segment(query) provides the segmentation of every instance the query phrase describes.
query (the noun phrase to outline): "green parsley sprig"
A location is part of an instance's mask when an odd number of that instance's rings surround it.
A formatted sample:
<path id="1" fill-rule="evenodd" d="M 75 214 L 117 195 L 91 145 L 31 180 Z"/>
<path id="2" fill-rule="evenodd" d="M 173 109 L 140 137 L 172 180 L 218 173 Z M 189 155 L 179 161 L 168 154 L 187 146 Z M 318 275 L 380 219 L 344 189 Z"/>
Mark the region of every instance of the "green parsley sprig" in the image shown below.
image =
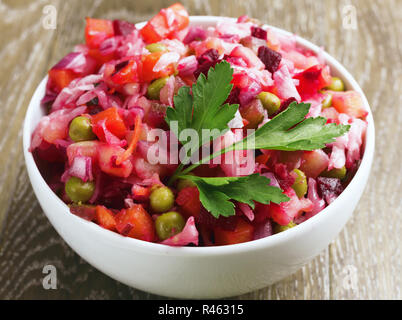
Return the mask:
<path id="1" fill-rule="evenodd" d="M 245 203 L 254 208 L 254 202 L 267 203 L 271 202 L 278 203 L 288 201 L 288 197 L 282 193 L 281 189 L 269 185 L 269 179 L 258 174 L 254 174 L 244 177 L 227 177 L 203 178 L 187 174 L 202 164 L 206 164 L 212 159 L 230 151 L 263 149 L 291 151 L 302 150 L 313 150 L 322 148 L 347 132 L 351 126 L 347 125 L 326 124 L 326 119 L 322 117 L 310 118 L 305 118 L 309 111 L 311 104 L 293 102 L 282 112 L 242 140 L 234 144 L 216 152 L 185 168 L 183 164 L 179 165 L 176 171 L 169 181 L 170 184 L 180 177 L 194 182 L 200 193 L 200 200 L 202 204 L 216 219 L 221 215 L 227 217 L 235 214 L 233 201 Z M 232 88 L 231 82 L 233 73 L 229 63 L 224 60 L 208 71 L 208 78 L 201 74 L 192 88 L 192 95 L 189 87 L 181 87 L 174 99 L 175 107 L 167 110 L 165 120 L 183 145 L 189 158 L 204 144 L 217 138 L 229 129 L 228 124 L 240 106 L 224 104 Z M 194 129 L 201 138 L 196 145 L 181 135 L 184 129 Z M 217 133 L 204 138 L 202 132 L 205 128 Z M 178 126 L 172 126 L 174 121 Z"/>

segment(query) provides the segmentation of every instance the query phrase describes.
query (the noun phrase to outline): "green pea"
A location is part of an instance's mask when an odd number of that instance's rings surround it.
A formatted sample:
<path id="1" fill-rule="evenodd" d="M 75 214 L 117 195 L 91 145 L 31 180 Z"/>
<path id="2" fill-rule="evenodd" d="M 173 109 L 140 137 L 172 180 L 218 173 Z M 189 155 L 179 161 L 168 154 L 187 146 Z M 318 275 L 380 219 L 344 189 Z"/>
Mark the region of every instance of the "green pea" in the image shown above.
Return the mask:
<path id="1" fill-rule="evenodd" d="M 152 53 L 157 52 L 162 52 L 167 51 L 167 47 L 164 44 L 160 43 L 153 43 L 151 44 L 150 44 L 145 47 L 148 51 Z"/>
<path id="2" fill-rule="evenodd" d="M 76 177 L 72 177 L 67 180 L 67 181 L 65 185 L 65 190 L 68 196 L 72 201 L 76 203 L 81 202 L 85 202 L 89 200 L 92 196 L 95 190 L 95 183 L 91 181 L 89 181 L 85 182 L 80 179 Z"/>
<path id="3" fill-rule="evenodd" d="M 332 77 L 332 79 L 331 84 L 326 88 L 333 91 L 343 91 L 345 90 L 345 86 L 343 81 L 340 78 L 336 77 Z"/>
<path id="4" fill-rule="evenodd" d="M 267 111 L 269 116 L 273 115 L 273 114 L 279 110 L 281 103 L 280 99 L 275 95 L 269 92 L 264 92 L 263 90 L 258 96 L 263 106 Z"/>
<path id="5" fill-rule="evenodd" d="M 150 205 L 153 211 L 160 213 L 166 212 L 172 208 L 174 204 L 174 195 L 170 188 L 166 187 L 160 187 L 153 190 L 150 195 Z"/>
<path id="6" fill-rule="evenodd" d="M 155 80 L 148 86 L 147 91 L 147 95 L 149 99 L 154 100 L 159 100 L 160 98 L 160 90 L 166 85 L 168 78 L 169 77 L 163 77 L 165 78 L 160 78 Z"/>
<path id="7" fill-rule="evenodd" d="M 177 184 L 177 188 L 179 192 L 180 191 L 185 188 L 188 187 L 195 187 L 196 185 L 193 181 L 186 179 L 179 179 Z"/>
<path id="8" fill-rule="evenodd" d="M 292 221 L 287 225 L 283 226 L 278 224 L 275 224 L 273 230 L 275 234 L 278 233 L 285 231 L 298 225 L 296 224 Z"/>
<path id="9" fill-rule="evenodd" d="M 307 180 L 306 176 L 304 172 L 298 169 L 294 169 L 293 172 L 296 173 L 296 178 L 294 183 L 292 186 L 292 187 L 296 193 L 299 198 L 303 197 L 306 194 L 307 190 Z"/>
<path id="10" fill-rule="evenodd" d="M 96 138 L 95 134 L 93 133 L 92 128 L 90 121 L 87 117 L 81 116 L 77 116 L 79 117 L 74 118 L 70 124 L 69 129 L 69 135 L 72 140 L 76 142 L 82 141 L 93 140 Z"/>
<path id="11" fill-rule="evenodd" d="M 325 109 L 331 107 L 332 103 L 332 94 L 329 92 L 322 92 L 326 95 L 323 101 L 322 102 L 322 109 Z"/>
<path id="12" fill-rule="evenodd" d="M 181 214 L 177 212 L 172 211 L 163 214 L 158 217 L 155 221 L 155 226 L 156 232 L 158 236 L 162 241 L 182 231 L 185 225 L 185 221 Z"/>
<path id="13" fill-rule="evenodd" d="M 345 166 L 342 166 L 344 167 L 338 169 L 336 168 L 333 169 L 329 171 L 326 170 L 320 174 L 321 176 L 325 177 L 343 179 L 346 175 L 347 171 Z"/>

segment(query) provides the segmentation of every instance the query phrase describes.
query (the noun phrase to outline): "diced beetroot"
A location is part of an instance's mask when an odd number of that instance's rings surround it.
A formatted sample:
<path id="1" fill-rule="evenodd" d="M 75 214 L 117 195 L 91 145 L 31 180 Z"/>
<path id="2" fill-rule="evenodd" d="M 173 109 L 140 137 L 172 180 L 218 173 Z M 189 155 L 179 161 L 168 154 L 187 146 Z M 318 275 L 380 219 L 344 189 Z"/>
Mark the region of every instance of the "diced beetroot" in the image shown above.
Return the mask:
<path id="1" fill-rule="evenodd" d="M 332 94 L 332 105 L 338 112 L 347 114 L 350 116 L 358 118 L 362 118 L 366 117 L 368 113 L 364 106 L 363 101 L 361 96 L 358 92 L 354 91 L 350 91 L 340 92 L 330 91 Z"/>
<path id="2" fill-rule="evenodd" d="M 134 168 L 130 159 L 125 160 L 119 165 L 116 164 L 116 160 L 118 156 L 120 156 L 124 153 L 125 149 L 117 146 L 109 145 L 105 144 L 101 144 L 98 149 L 98 160 L 100 169 L 104 172 L 113 176 L 122 177 L 124 178 L 129 176 Z"/>
<path id="3" fill-rule="evenodd" d="M 335 200 L 340 194 L 343 190 L 343 187 L 341 183 L 340 179 L 336 178 L 319 177 L 315 180 L 317 181 L 318 191 L 328 204 L 329 204 Z"/>
<path id="4" fill-rule="evenodd" d="M 276 72 L 278 70 L 282 57 L 280 53 L 271 49 L 266 46 L 260 46 L 258 50 L 258 56 L 260 60 L 261 60 L 267 70 L 272 73 Z"/>
<path id="5" fill-rule="evenodd" d="M 233 87 L 233 88 L 230 93 L 225 103 L 234 104 L 240 104 L 239 95 L 240 93 L 240 89 L 237 87 Z"/>
<path id="6" fill-rule="evenodd" d="M 254 211 L 254 222 L 257 223 L 261 223 L 270 217 L 270 205 L 268 204 L 256 203 Z"/>
<path id="7" fill-rule="evenodd" d="M 250 103 L 245 106 L 242 106 L 239 110 L 243 118 L 247 120 L 249 122 L 247 126 L 245 127 L 248 129 L 256 129 L 261 122 L 263 121 L 264 117 L 264 109 L 260 100 L 258 99 L 253 99 Z"/>
<path id="8" fill-rule="evenodd" d="M 235 216 L 233 216 L 225 217 L 221 216 L 217 219 L 210 214 L 202 205 L 201 209 L 199 214 L 196 220 L 198 224 L 204 226 L 205 228 L 212 229 L 216 227 L 218 227 L 224 230 L 231 231 L 235 230 L 236 226 L 238 222 L 239 215 L 237 211 Z"/>
<path id="9" fill-rule="evenodd" d="M 217 219 L 212 216 L 204 207 L 201 207 L 200 213 L 196 220 L 197 223 L 205 228 L 210 229 L 217 225 Z"/>
<path id="10" fill-rule="evenodd" d="M 281 225 L 287 225 L 297 217 L 301 212 L 305 211 L 307 212 L 312 210 L 313 206 L 312 202 L 308 199 L 304 198 L 299 199 L 298 197 L 292 188 L 288 188 L 284 193 L 291 199 L 289 201 L 278 204 L 272 203 L 269 205 L 270 209 L 270 214 L 273 220 L 277 223 Z"/>
<path id="11" fill-rule="evenodd" d="M 247 64 L 248 68 L 256 68 L 260 70 L 264 69 L 264 65 L 254 52 L 250 49 L 246 47 L 240 46 L 238 46 L 234 48 L 230 54 L 231 55 L 229 56 L 242 58 Z"/>
<path id="12" fill-rule="evenodd" d="M 194 75 L 197 79 L 202 72 L 206 76 L 210 68 L 215 66 L 219 61 L 219 54 L 217 50 L 215 49 L 210 49 L 206 51 L 197 59 L 198 63 L 198 68 L 194 71 Z"/>
<path id="13" fill-rule="evenodd" d="M 297 102 L 296 98 L 292 97 L 289 98 L 281 102 L 281 106 L 280 107 L 279 112 L 281 112 L 288 108 L 289 105 L 293 102 Z"/>
<path id="14" fill-rule="evenodd" d="M 261 223 L 255 224 L 254 237 L 253 239 L 255 240 L 267 237 L 272 235 L 273 233 L 273 228 L 272 224 L 271 219 L 266 219 L 265 221 Z"/>
<path id="15" fill-rule="evenodd" d="M 305 173 L 307 177 L 315 178 L 323 171 L 328 168 L 329 161 L 329 157 L 325 152 L 320 149 L 316 150 L 310 151 L 304 151 L 302 158 L 302 162 L 299 169 Z"/>
<path id="16" fill-rule="evenodd" d="M 199 192 L 197 187 L 188 187 L 181 189 L 178 194 L 176 199 L 176 203 L 178 204 L 180 208 L 182 213 L 184 214 L 186 218 L 193 216 L 194 216 L 197 220 L 200 213 L 201 207 L 201 203 L 199 197 Z"/>
<path id="17" fill-rule="evenodd" d="M 122 20 L 114 20 L 113 23 L 113 27 L 115 35 L 120 35 L 125 36 L 129 34 L 134 30 L 136 29 L 135 25 L 129 22 Z"/>
<path id="18" fill-rule="evenodd" d="M 217 219 L 215 219 L 215 226 L 227 231 L 233 231 L 236 229 L 239 220 L 242 220 L 242 218 L 239 218 L 239 214 L 237 210 L 236 213 L 236 215 L 234 216 L 225 217 L 221 216 Z"/>
<path id="19" fill-rule="evenodd" d="M 267 40 L 267 31 L 263 29 L 260 27 L 252 26 L 251 29 L 251 34 L 252 36 L 263 40 Z"/>
<path id="20" fill-rule="evenodd" d="M 36 154 L 43 160 L 50 162 L 64 162 L 65 160 L 65 155 L 64 150 L 59 149 L 61 148 L 56 147 L 56 145 L 47 143 L 48 142 L 43 141 L 40 146 L 36 149 Z"/>

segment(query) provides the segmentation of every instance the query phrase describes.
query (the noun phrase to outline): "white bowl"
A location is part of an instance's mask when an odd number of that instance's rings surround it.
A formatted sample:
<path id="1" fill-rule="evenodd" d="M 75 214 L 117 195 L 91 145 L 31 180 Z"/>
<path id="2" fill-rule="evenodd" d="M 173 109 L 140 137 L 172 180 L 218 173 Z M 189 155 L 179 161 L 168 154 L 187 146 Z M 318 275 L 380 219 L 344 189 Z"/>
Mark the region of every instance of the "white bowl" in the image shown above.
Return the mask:
<path id="1" fill-rule="evenodd" d="M 40 101 L 44 94 L 47 78 L 43 78 L 31 100 L 26 114 L 23 132 L 23 146 L 26 165 L 32 186 L 41 206 L 53 226 L 70 247 L 89 263 L 107 275 L 127 285 L 155 294 L 179 298 L 218 298 L 238 295 L 265 287 L 293 273 L 320 253 L 336 237 L 350 217 L 361 196 L 369 175 L 374 153 L 374 123 L 371 111 L 368 116 L 368 127 L 365 144 L 365 151 L 360 167 L 351 182 L 338 198 L 321 212 L 307 221 L 285 232 L 262 239 L 235 245 L 216 247 L 171 247 L 125 237 L 102 228 L 96 224 L 85 220 L 69 212 L 69 208 L 52 191 L 42 177 L 31 154 L 28 150 L 32 132 L 44 114 L 40 107 Z M 334 74 L 342 78 L 348 89 L 356 90 L 362 94 L 365 107 L 370 110 L 367 100 L 358 84 L 342 65 L 326 53 L 322 53 Z M 192 24 L 205 26 L 214 25 L 221 17 L 195 16 L 190 18 Z M 297 41 L 301 46 L 317 52 L 321 49 L 298 36 Z M 280 32 L 290 35 L 290 33 L 277 29 Z"/>

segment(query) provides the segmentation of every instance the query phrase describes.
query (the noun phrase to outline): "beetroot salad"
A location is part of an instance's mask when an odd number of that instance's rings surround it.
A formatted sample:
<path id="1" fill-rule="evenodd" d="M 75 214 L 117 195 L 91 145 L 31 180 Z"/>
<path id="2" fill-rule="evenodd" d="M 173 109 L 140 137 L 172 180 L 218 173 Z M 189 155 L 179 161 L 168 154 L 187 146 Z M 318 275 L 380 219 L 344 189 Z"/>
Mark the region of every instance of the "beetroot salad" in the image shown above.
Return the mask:
<path id="1" fill-rule="evenodd" d="M 93 222 L 104 228 L 128 237 L 175 246 L 207 246 L 235 244 L 267 237 L 293 227 L 314 216 L 335 200 L 352 179 L 361 161 L 368 113 L 358 92 L 347 90 L 342 80 L 333 76 L 321 55 L 298 47 L 295 38 L 275 31 L 246 16 L 236 19 L 224 19 L 210 27 L 190 26 L 188 13 L 182 5 L 177 3 L 159 12 L 140 29 L 130 22 L 86 18 L 85 43 L 77 46 L 49 70 L 45 96 L 41 103 L 46 112 L 33 133 L 30 147 L 41 174 L 54 192 L 69 206 L 71 213 Z"/>

